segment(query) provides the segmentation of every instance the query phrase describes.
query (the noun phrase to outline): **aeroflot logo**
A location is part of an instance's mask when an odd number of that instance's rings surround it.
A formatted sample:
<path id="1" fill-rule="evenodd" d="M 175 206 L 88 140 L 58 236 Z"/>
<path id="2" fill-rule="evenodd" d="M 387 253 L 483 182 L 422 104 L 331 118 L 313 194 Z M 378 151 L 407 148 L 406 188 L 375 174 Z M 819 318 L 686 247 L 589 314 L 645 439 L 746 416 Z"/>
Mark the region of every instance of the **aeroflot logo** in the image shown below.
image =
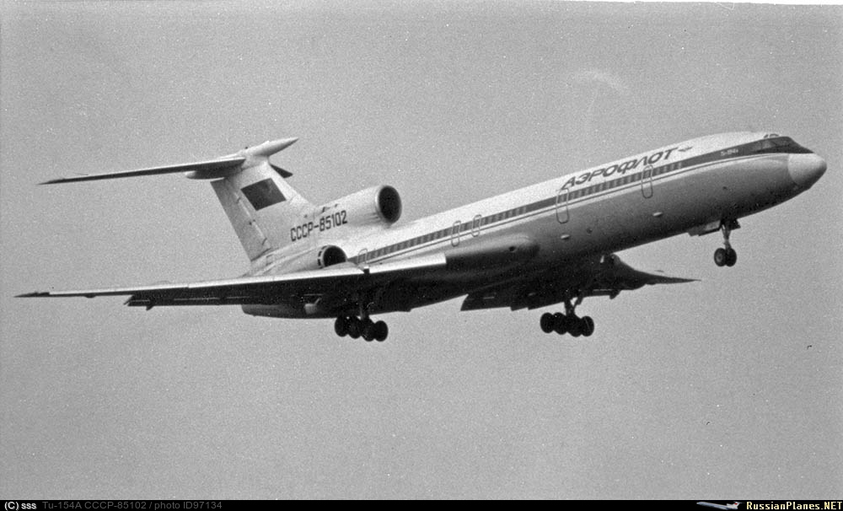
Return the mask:
<path id="1" fill-rule="evenodd" d="M 678 147 L 674 147 L 663 151 L 659 151 L 649 155 L 636 159 L 631 159 L 623 162 L 580 174 L 569 179 L 561 188 L 567 188 L 576 185 L 580 185 L 588 182 L 596 176 L 601 176 L 608 177 L 616 173 L 623 175 L 627 172 L 635 169 L 640 166 L 653 165 L 663 160 L 668 160 L 672 154 Z"/>

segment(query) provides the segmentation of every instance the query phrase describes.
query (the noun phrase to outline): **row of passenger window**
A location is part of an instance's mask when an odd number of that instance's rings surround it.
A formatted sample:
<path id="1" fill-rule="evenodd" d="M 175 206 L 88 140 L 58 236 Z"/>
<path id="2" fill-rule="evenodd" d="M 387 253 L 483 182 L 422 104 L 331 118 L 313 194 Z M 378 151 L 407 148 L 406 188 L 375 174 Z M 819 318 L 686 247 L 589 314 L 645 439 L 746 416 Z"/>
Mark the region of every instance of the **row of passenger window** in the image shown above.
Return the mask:
<path id="1" fill-rule="evenodd" d="M 387 247 L 375 250 L 368 255 L 367 259 L 374 259 L 420 245 L 426 244 L 430 242 L 453 237 L 457 235 L 470 232 L 474 236 L 479 235 L 481 227 L 492 224 L 524 214 L 527 210 L 526 206 L 521 207 L 509 210 L 485 217 L 478 215 L 470 222 L 457 222 L 449 228 L 440 230 L 426 235 L 415 238 Z"/>
<path id="2" fill-rule="evenodd" d="M 584 188 L 572 191 L 568 195 L 568 199 L 575 199 L 591 195 L 596 193 L 628 184 L 634 182 L 641 181 L 645 174 L 646 170 L 644 172 L 627 175 L 623 177 Z M 669 165 L 657 167 L 650 170 L 650 176 L 657 176 L 681 168 L 681 162 L 677 162 Z M 563 194 L 564 190 L 559 193 Z"/>
<path id="3" fill-rule="evenodd" d="M 368 254 L 367 259 L 375 259 L 434 241 L 452 237 L 469 231 L 474 236 L 479 235 L 481 227 L 489 225 L 534 211 L 551 205 L 552 201 L 543 200 L 530 205 L 512 209 L 487 216 L 477 215 L 472 221 L 466 222 L 457 221 L 451 228 L 443 229 L 390 246 L 375 250 Z M 579 198 L 641 180 L 643 173 L 637 173 L 570 192 L 568 200 Z M 681 162 L 651 169 L 652 176 L 657 176 L 681 168 Z"/>

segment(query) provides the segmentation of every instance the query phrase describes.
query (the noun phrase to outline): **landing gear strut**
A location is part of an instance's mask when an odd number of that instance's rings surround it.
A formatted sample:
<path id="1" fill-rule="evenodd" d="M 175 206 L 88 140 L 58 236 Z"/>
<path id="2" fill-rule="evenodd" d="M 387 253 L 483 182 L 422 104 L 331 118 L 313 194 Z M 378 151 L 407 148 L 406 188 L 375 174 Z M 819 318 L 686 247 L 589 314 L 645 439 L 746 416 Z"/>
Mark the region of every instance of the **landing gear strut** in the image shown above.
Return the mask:
<path id="1" fill-rule="evenodd" d="M 575 313 L 575 308 L 583 299 L 578 299 L 577 304 L 571 304 L 570 299 L 565 299 L 565 306 L 566 311 L 564 314 L 560 312 L 554 313 L 544 313 L 540 319 L 540 326 L 543 332 L 548 333 L 555 332 L 560 335 L 567 333 L 575 337 L 583 336 L 588 337 L 594 333 L 595 327 L 593 319 L 589 316 L 577 317 Z"/>
<path id="2" fill-rule="evenodd" d="M 718 248 L 714 254 L 714 260 L 716 265 L 720 267 L 725 266 L 731 267 L 735 265 L 737 260 L 737 256 L 736 251 L 732 248 L 729 240 L 732 229 L 740 227 L 736 220 L 724 220 L 721 224 L 721 229 L 724 240 L 724 248 Z"/>

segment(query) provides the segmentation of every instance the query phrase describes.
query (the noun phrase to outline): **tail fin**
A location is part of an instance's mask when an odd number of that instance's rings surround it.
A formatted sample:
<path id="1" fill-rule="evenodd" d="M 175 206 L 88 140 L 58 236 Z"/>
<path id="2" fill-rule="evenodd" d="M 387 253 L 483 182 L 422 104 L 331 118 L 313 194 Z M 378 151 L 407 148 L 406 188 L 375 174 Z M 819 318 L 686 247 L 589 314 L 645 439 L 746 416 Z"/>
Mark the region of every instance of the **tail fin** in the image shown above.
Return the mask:
<path id="1" fill-rule="evenodd" d="M 289 144 L 277 149 L 261 147 L 275 143 L 268 142 L 255 148 L 243 150 L 248 156 L 240 171 L 211 183 L 249 259 L 253 261 L 269 250 L 277 249 L 289 242 L 289 232 L 299 218 L 313 206 L 289 185 L 284 178 L 292 175 L 268 162 L 268 156 L 284 148 Z"/>
<path id="2" fill-rule="evenodd" d="M 294 227 L 296 221 L 313 206 L 293 189 L 284 179 L 292 175 L 269 162 L 269 156 L 292 145 L 298 139 L 291 138 L 265 142 L 259 145 L 216 160 L 141 169 L 129 171 L 54 179 L 40 184 L 53 184 L 177 173 L 184 173 L 190 179 L 209 179 L 248 257 L 252 262 L 268 251 L 282 247 L 288 239 L 290 228 Z"/>

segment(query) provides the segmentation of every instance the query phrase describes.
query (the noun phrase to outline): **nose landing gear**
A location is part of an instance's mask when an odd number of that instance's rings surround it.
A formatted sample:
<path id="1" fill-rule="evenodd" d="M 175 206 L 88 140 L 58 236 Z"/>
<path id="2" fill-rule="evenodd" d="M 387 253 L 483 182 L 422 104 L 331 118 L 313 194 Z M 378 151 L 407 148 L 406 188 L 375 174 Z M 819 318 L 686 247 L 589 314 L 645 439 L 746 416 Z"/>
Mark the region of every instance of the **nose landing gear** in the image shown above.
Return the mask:
<path id="1" fill-rule="evenodd" d="M 724 247 L 716 250 L 714 254 L 714 260 L 716 265 L 720 267 L 725 266 L 731 267 L 735 265 L 737 260 L 737 253 L 731 246 L 729 238 L 732 230 L 740 227 L 737 220 L 724 220 L 721 224 L 721 230 L 723 234 L 724 242 Z"/>
<path id="2" fill-rule="evenodd" d="M 715 251 L 714 258 L 715 264 L 720 267 L 725 266 L 731 267 L 735 265 L 737 259 L 737 255 L 735 250 L 730 247 L 724 248 L 719 248 Z"/>

